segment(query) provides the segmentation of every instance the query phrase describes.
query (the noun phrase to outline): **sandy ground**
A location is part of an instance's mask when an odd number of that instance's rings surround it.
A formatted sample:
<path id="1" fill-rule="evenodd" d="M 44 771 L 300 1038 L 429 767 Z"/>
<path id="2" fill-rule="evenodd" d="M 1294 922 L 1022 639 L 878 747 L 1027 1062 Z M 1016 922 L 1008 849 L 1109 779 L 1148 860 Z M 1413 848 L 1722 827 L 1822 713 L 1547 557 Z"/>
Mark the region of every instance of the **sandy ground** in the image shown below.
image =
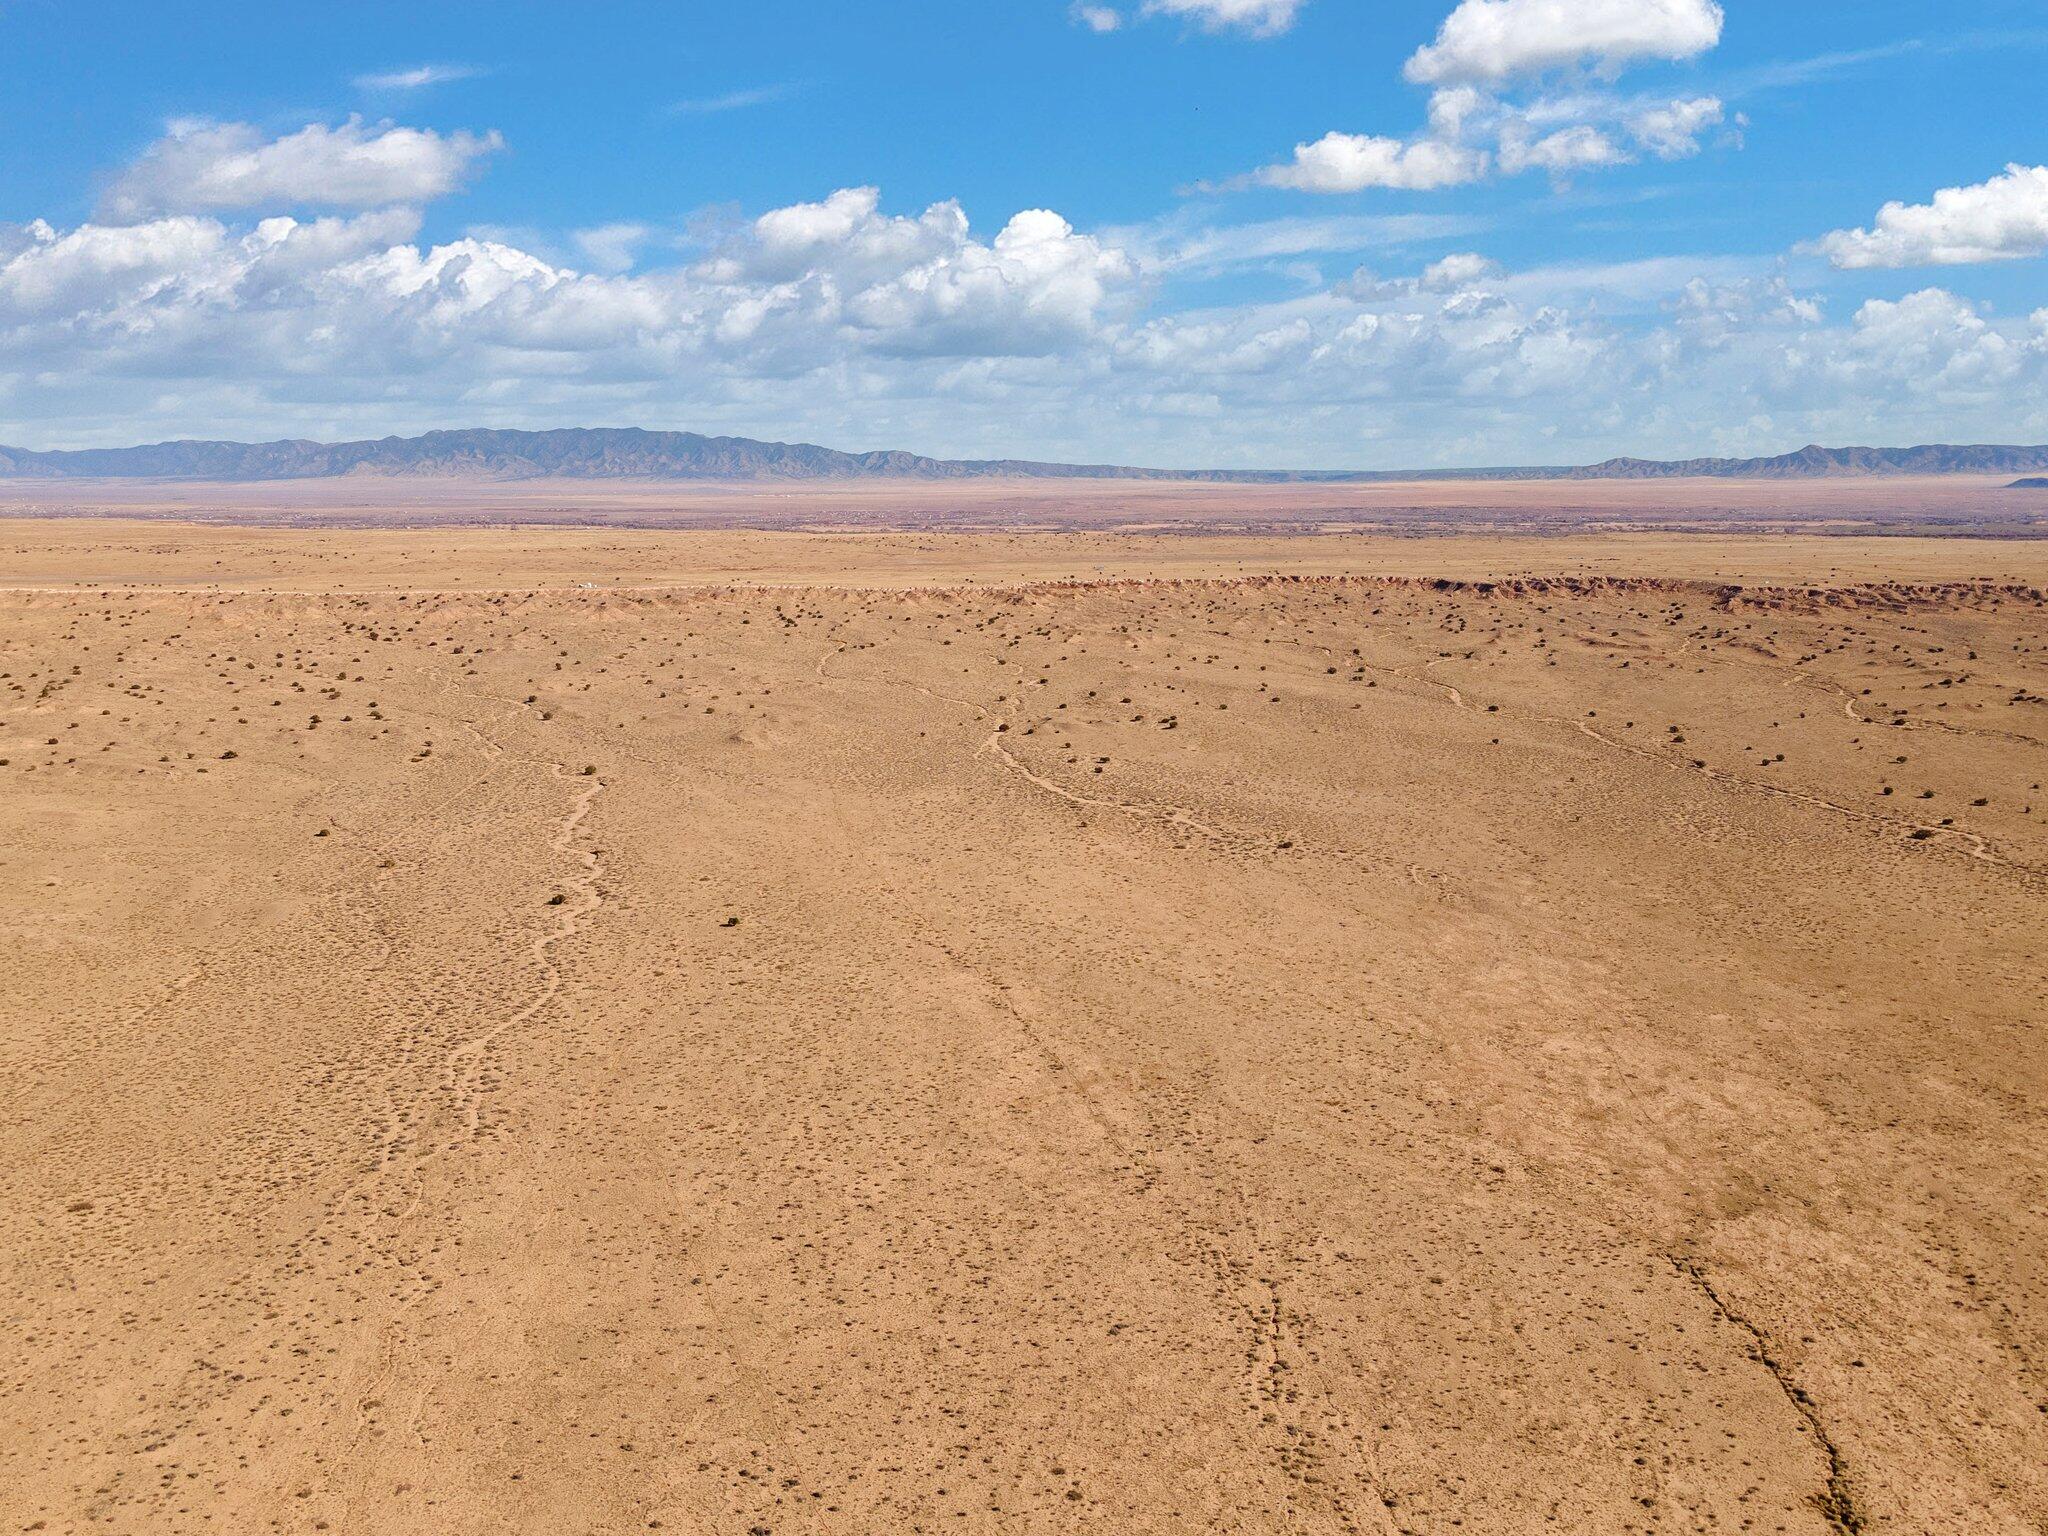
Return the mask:
<path id="1" fill-rule="evenodd" d="M 2048 1526 L 2048 789 L 2048 544 L 1883 539 L 1253 540 L 316 532 L 41 522 L 0 525 L 0 1086 L 0 1530 L 163 1533 L 1692 1532 L 2038 1533 Z"/>
<path id="2" fill-rule="evenodd" d="M 333 595 L 444 592 L 528 593 L 541 588 L 645 591 L 779 585 L 879 589 L 1136 579 L 1232 579 L 1255 575 L 1371 575 L 1494 581 L 1529 576 L 1661 577 L 1720 583 L 1839 586 L 1867 582 L 2048 584 L 2048 539 L 1615 534 L 1396 537 L 1328 531 L 1288 537 L 1080 531 L 1054 533 L 848 532 L 826 537 L 779 531 L 692 532 L 550 528 L 379 530 L 176 525 L 126 519 L 0 519 L 0 588 L 161 588 Z"/>
<path id="3" fill-rule="evenodd" d="M 378 477 L 240 483 L 0 480 L 0 516 L 141 518 L 251 526 L 446 528 L 451 525 L 820 530 L 1103 529 L 1266 534 L 1352 528 L 1382 532 L 1746 531 L 2048 536 L 2048 492 L 2011 488 L 2011 477 L 1951 475 L 1788 480 L 1506 481 L 1436 480 L 1247 486 L 1167 481 L 1022 480 L 699 482 Z"/>

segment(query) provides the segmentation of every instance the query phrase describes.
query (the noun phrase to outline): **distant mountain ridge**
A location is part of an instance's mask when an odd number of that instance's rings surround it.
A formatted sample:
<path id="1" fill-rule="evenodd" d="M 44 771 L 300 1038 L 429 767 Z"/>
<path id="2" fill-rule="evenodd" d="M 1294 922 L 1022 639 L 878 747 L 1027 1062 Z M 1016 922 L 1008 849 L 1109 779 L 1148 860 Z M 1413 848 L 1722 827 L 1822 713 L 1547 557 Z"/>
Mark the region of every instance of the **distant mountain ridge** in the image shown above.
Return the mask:
<path id="1" fill-rule="evenodd" d="M 1900 449 L 1808 447 L 1772 458 L 1660 460 L 1617 458 L 1586 466 L 1417 471 L 1280 471 L 1180 470 L 1013 460 L 946 460 L 900 451 L 849 453 L 816 445 L 632 428 L 573 428 L 544 431 L 470 429 L 332 443 L 296 439 L 270 442 L 180 441 L 117 449 L 38 451 L 0 446 L 0 477 L 51 479 L 291 480 L 367 475 L 521 480 L 539 478 L 679 480 L 1073 478 L 1268 484 L 1295 482 L 1354 483 L 1424 478 L 1433 480 L 1727 478 L 1774 479 L 1974 473 L 2004 476 L 2048 469 L 2048 446 L 1928 445 Z"/>
<path id="2" fill-rule="evenodd" d="M 334 443 L 300 440 L 266 442 L 178 441 L 121 449 L 34 451 L 0 446 L 0 476 L 31 478 L 149 478 L 235 481 L 322 478 L 363 474 L 518 479 L 542 478 L 722 480 L 855 478 L 945 479 L 989 477 L 1186 478 L 1183 472 L 1009 460 L 948 461 L 900 451 L 850 453 L 814 445 L 630 428 L 533 430 L 469 429 Z M 1262 480 L 1298 478 L 1287 474 L 1208 472 L 1202 478 Z"/>
<path id="3" fill-rule="evenodd" d="M 1811 445 L 1788 454 L 1754 458 L 1705 458 L 1664 462 L 1622 457 L 1563 473 L 1570 478 L 1608 479 L 1693 477 L 1772 479 L 1977 473 L 1996 476 L 2048 468 L 2048 446 L 1964 445 L 1936 444 L 1894 449 L 1855 447 L 1832 449 Z"/>

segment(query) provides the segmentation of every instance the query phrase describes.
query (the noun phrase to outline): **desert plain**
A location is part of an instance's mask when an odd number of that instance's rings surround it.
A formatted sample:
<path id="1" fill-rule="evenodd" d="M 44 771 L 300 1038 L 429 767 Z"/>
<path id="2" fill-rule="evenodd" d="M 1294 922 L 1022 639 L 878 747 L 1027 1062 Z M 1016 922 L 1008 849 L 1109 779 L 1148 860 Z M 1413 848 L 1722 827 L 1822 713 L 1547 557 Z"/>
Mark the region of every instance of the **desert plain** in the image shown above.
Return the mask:
<path id="1" fill-rule="evenodd" d="M 1632 1532 L 2041 1533 L 2048 1513 L 2048 541 L 1705 531 L 1124 527 L 1031 530 L 379 526 L 387 517 L 214 518 L 122 505 L 0 521 L 0 1314 L 0 1531 L 165 1533 Z"/>

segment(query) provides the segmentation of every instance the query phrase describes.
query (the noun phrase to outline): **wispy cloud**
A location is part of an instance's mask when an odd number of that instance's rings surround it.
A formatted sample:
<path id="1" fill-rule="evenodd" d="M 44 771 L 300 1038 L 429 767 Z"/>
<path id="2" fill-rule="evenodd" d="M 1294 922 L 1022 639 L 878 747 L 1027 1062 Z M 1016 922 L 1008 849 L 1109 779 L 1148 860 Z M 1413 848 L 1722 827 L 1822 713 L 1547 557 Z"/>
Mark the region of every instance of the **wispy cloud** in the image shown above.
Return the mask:
<path id="1" fill-rule="evenodd" d="M 1253 37 L 1264 38 L 1276 36 L 1290 29 L 1305 0 L 1144 0 L 1143 15 L 1177 17 L 1190 21 L 1207 31 L 1217 32 L 1239 30 Z"/>
<path id="2" fill-rule="evenodd" d="M 1532 304 L 1605 302 L 1602 307 L 1655 305 L 1683 292 L 1691 280 L 1726 284 L 1769 277 L 1778 259 L 1771 256 L 1688 254 L 1605 262 L 1567 263 L 1532 267 L 1493 279 L 1495 289 Z"/>
<path id="3" fill-rule="evenodd" d="M 485 73 L 481 68 L 469 64 L 427 64 L 356 76 L 354 82 L 360 89 L 376 91 L 408 91 L 475 77 Z"/>
<path id="4" fill-rule="evenodd" d="M 1237 31 L 1254 38 L 1272 38 L 1289 30 L 1306 0 L 1144 0 L 1136 6 L 1135 17 L 1177 17 L 1209 33 Z M 1128 19 L 1119 9 L 1090 0 L 1072 0 L 1068 14 L 1074 22 L 1101 35 L 1122 29 Z"/>
<path id="5" fill-rule="evenodd" d="M 713 96 L 676 101 L 670 109 L 676 114 L 697 115 L 720 113 L 770 104 L 787 99 L 797 93 L 798 86 L 790 82 L 736 90 Z"/>
<path id="6" fill-rule="evenodd" d="M 1948 35 L 1932 45 L 1933 51 L 1944 54 L 1979 51 L 2048 47 L 2048 27 L 1987 29 Z"/>
<path id="7" fill-rule="evenodd" d="M 1349 254 L 1472 235 L 1490 227 L 1490 221 L 1469 215 L 1391 213 L 1387 214 L 1289 217 L 1230 225 L 1200 222 L 1183 215 L 1098 232 L 1102 238 L 1135 256 L 1147 270 L 1203 277 L 1303 257 Z"/>
<path id="8" fill-rule="evenodd" d="M 1723 88 L 1726 95 L 1741 96 L 1758 91 L 1793 87 L 1921 51 L 1926 45 L 1921 39 L 1907 39 L 1862 49 L 1830 52 L 1799 59 L 1774 61 L 1739 71 L 1730 76 Z"/>
<path id="9" fill-rule="evenodd" d="M 1921 54 L 1941 56 L 2048 46 L 2048 28 L 2019 28 L 1956 33 L 1938 38 L 1908 38 L 1860 49 L 1833 51 L 1802 58 L 1769 62 L 1732 73 L 1721 88 L 1730 97 L 1766 90 L 1795 87 L 1891 60 Z"/>

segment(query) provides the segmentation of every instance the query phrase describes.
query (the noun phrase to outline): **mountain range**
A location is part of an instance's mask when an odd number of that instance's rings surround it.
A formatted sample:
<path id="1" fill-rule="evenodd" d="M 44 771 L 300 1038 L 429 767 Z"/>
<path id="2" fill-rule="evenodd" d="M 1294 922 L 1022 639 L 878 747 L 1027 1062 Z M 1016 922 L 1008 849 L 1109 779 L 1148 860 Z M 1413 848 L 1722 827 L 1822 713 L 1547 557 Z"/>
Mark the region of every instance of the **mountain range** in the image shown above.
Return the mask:
<path id="1" fill-rule="evenodd" d="M 1438 480 L 1724 478 L 1780 479 L 1973 473 L 2004 476 L 2048 469 L 2048 446 L 1928 445 L 1899 449 L 1810 447 L 1773 457 L 1664 460 L 1617 458 L 1586 466 L 1419 471 L 1279 471 L 1179 470 L 1013 460 L 946 460 L 900 451 L 850 453 L 814 445 L 630 428 L 537 430 L 470 429 L 332 443 L 296 439 L 256 443 L 184 440 L 128 448 L 39 451 L 0 446 L 0 477 L 31 479 L 179 479 L 221 481 L 291 480 L 363 475 L 521 479 L 547 478 L 681 480 L 1065 478 L 1198 481 L 1215 483 L 1364 482 L 1425 478 Z"/>

